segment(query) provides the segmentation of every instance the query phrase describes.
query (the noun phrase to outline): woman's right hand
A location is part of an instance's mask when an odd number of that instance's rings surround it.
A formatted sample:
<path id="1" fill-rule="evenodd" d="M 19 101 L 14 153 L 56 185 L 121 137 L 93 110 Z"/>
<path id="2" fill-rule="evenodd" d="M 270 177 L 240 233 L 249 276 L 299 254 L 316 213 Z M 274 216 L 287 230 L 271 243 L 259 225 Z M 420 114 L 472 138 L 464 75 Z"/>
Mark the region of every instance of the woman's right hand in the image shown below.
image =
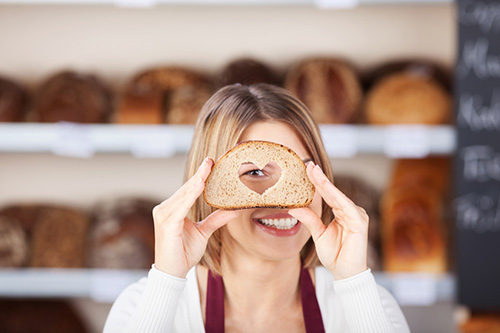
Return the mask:
<path id="1" fill-rule="evenodd" d="M 230 211 L 217 210 L 201 222 L 194 222 L 186 217 L 190 209 L 204 190 L 206 180 L 214 163 L 211 158 L 206 158 L 200 166 L 195 175 L 191 178 L 175 193 L 169 198 L 155 207 L 153 212 L 155 235 L 155 267 L 161 271 L 184 279 L 190 269 L 200 261 L 205 251 L 208 240 L 214 231 L 226 224 L 232 219 L 236 217 L 236 212 Z"/>

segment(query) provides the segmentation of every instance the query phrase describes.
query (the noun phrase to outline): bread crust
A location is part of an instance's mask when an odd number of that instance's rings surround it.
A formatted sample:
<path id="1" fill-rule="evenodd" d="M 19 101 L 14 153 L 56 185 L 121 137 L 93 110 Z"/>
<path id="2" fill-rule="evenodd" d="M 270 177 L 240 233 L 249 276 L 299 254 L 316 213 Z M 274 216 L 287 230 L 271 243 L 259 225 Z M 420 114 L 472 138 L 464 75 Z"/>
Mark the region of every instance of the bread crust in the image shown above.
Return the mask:
<path id="1" fill-rule="evenodd" d="M 207 179 L 205 189 L 203 193 L 203 197 L 207 204 L 217 209 L 232 210 L 262 208 L 272 208 L 285 209 L 300 208 L 309 206 L 313 198 L 315 190 L 314 186 L 310 181 L 306 173 L 305 174 L 306 167 L 304 163 L 301 159 L 292 149 L 280 144 L 272 142 L 260 140 L 254 140 L 250 141 L 244 141 L 238 144 L 229 150 L 219 158 L 213 167 L 211 172 Z M 256 204 L 251 203 L 240 205 L 226 205 L 214 203 L 207 194 L 207 188 L 211 182 L 220 180 L 213 179 L 214 170 L 229 156 L 233 154 L 234 152 L 242 149 L 246 146 L 250 146 L 251 145 L 263 145 L 269 147 L 274 147 L 293 156 L 303 168 L 307 186 L 303 186 L 304 190 L 310 189 L 306 201 L 299 203 L 288 203 L 284 202 L 276 203 L 272 203 L 260 202 Z M 278 182 L 266 190 L 261 196 L 268 191 L 272 189 L 281 182 L 286 173 L 287 172 L 283 172 Z M 252 158 L 250 155 L 247 161 L 252 162 Z M 241 183 L 239 187 L 245 187 L 245 185 Z M 283 167 L 281 171 L 285 171 Z"/>

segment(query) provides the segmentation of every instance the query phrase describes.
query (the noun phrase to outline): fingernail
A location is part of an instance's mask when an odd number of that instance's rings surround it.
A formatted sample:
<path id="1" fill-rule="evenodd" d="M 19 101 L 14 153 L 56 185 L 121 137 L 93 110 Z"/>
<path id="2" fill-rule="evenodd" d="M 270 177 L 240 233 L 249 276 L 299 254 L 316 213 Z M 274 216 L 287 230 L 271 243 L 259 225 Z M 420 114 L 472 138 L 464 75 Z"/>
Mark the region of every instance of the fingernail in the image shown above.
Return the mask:
<path id="1" fill-rule="evenodd" d="M 313 168 L 315 165 L 313 161 L 309 161 L 306 163 L 306 167 L 308 167 L 310 164 Z"/>

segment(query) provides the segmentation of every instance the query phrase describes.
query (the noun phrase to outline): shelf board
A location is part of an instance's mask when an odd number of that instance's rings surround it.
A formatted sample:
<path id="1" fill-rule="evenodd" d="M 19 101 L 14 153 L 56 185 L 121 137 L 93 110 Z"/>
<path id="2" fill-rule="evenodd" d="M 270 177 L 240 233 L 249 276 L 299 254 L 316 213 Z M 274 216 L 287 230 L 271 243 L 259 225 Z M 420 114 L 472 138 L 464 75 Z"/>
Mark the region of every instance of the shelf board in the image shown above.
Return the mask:
<path id="1" fill-rule="evenodd" d="M 113 302 L 120 293 L 129 285 L 148 275 L 146 270 L 119 270 L 97 269 L 49 269 L 45 268 L 33 269 L 0 269 L 0 297 L 57 298 L 89 298 L 101 302 Z M 455 301 L 455 278 L 450 274 L 437 275 L 418 273 L 390 273 L 374 272 L 376 282 L 391 292 L 402 305 L 429 305 L 436 302 L 447 301 Z M 420 298 L 413 295 L 402 294 L 400 288 L 417 287 L 420 295 L 426 287 L 427 293 L 432 296 L 428 303 L 422 304 Z"/>
<path id="2" fill-rule="evenodd" d="M 68 123 L 45 124 L 31 123 L 8 124 L 4 123 L 0 125 L 0 153 L 53 153 L 58 155 L 78 157 L 90 157 L 96 153 L 120 153 L 131 154 L 138 157 L 156 157 L 163 158 L 188 152 L 190 147 L 195 127 L 188 125 L 109 125 L 105 124 L 87 125 Z M 319 125 L 327 153 L 332 157 L 350 157 L 360 154 L 385 154 L 390 157 L 424 157 L 428 155 L 450 155 L 454 153 L 456 145 L 456 133 L 453 126 L 405 126 L 331 125 Z"/>
<path id="3" fill-rule="evenodd" d="M 451 4 L 455 0 L 0 0 L 0 4 L 57 5 L 111 5 L 135 7 L 152 7 L 156 5 L 163 5 L 214 6 L 317 6 L 323 8 L 338 8 L 355 7 L 360 5 L 409 4 L 421 5 L 422 4 Z"/>

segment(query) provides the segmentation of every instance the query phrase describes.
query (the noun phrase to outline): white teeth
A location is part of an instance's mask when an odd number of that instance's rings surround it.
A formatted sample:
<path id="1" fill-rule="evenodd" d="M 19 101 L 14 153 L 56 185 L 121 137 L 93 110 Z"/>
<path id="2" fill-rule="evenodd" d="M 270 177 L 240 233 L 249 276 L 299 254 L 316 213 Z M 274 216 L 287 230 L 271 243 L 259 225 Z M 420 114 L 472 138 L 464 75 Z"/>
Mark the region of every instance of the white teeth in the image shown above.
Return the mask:
<path id="1" fill-rule="evenodd" d="M 263 224 L 267 226 L 274 227 L 278 229 L 286 230 L 292 228 L 297 224 L 298 220 L 295 218 L 289 218 L 283 219 L 259 219 L 258 221 Z"/>

